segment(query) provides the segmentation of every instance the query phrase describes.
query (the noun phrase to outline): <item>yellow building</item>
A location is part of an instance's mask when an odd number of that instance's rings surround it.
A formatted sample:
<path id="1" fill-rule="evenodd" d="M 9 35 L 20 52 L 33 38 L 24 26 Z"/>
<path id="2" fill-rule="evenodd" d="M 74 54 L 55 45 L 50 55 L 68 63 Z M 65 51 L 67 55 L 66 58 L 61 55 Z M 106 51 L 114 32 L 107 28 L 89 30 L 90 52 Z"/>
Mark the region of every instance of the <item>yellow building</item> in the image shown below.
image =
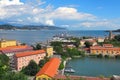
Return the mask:
<path id="1" fill-rule="evenodd" d="M 53 47 L 51 46 L 47 46 L 45 49 L 48 57 L 52 56 L 53 54 Z"/>
<path id="2" fill-rule="evenodd" d="M 59 58 L 51 58 L 40 70 L 36 75 L 36 80 L 53 80 L 56 75 L 58 74 L 58 70 L 60 63 L 61 62 Z"/>
<path id="3" fill-rule="evenodd" d="M 0 48 L 3 48 L 11 46 L 16 46 L 17 43 L 16 40 L 9 40 L 1 39 L 0 42 Z"/>
<path id="4" fill-rule="evenodd" d="M 109 55 L 120 55 L 120 47 L 113 47 L 113 45 L 109 44 L 105 44 L 102 46 L 94 46 L 90 47 L 90 53 L 94 54 L 98 54 Z"/>

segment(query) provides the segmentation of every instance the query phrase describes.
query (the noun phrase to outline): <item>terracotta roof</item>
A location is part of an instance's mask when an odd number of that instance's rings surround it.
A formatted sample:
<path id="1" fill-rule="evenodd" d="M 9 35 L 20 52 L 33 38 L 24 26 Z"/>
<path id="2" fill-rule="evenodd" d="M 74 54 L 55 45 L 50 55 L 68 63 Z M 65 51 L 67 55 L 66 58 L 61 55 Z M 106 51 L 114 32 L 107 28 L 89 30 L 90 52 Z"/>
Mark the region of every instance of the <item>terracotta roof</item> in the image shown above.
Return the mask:
<path id="1" fill-rule="evenodd" d="M 21 57 L 33 55 L 45 53 L 45 50 L 37 50 L 35 51 L 23 52 L 22 52 L 14 55 L 17 57 Z"/>
<path id="2" fill-rule="evenodd" d="M 37 76 L 39 76 L 43 74 L 53 78 L 57 73 L 57 71 L 59 67 L 60 63 L 60 59 L 58 58 L 51 58 L 49 62 L 46 63 L 43 67 L 36 75 Z"/>

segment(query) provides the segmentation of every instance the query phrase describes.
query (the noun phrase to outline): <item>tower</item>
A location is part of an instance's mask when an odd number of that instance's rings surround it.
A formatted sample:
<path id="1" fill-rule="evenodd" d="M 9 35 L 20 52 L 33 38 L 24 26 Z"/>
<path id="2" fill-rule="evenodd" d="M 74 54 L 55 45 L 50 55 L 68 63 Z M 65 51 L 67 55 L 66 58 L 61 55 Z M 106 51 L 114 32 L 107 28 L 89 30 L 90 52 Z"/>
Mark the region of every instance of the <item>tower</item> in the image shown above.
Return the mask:
<path id="1" fill-rule="evenodd" d="M 113 37 L 112 31 L 109 31 L 109 39 L 110 41 Z"/>

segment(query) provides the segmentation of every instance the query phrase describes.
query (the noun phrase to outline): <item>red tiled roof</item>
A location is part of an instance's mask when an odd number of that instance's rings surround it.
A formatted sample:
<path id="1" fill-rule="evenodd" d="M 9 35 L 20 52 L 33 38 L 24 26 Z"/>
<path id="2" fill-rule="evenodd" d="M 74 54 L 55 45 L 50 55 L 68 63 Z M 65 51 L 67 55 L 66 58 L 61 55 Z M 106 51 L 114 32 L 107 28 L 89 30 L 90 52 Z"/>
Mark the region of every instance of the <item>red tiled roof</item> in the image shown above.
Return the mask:
<path id="1" fill-rule="evenodd" d="M 46 63 L 43 67 L 36 75 L 37 76 L 42 75 L 43 74 L 53 78 L 57 73 L 57 71 L 59 67 L 60 63 L 60 59 L 58 58 L 51 58 L 49 62 Z"/>
<path id="2" fill-rule="evenodd" d="M 33 55 L 45 53 L 45 50 L 37 50 L 35 51 L 23 52 L 22 52 L 14 55 L 17 57 L 21 57 Z"/>

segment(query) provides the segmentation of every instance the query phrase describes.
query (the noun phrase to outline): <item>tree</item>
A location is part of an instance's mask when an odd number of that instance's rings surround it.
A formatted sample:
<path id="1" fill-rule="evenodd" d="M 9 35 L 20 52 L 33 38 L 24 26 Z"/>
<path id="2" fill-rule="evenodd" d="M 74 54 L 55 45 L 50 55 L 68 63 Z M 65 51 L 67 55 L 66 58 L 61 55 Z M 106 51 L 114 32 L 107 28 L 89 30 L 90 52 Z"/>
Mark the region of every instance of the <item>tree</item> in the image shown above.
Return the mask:
<path id="1" fill-rule="evenodd" d="M 59 54 L 63 53 L 62 43 L 60 42 L 56 42 L 58 41 L 55 42 L 51 42 L 51 47 L 52 45 L 57 54 Z"/>
<path id="2" fill-rule="evenodd" d="M 65 61 L 62 61 L 59 67 L 59 70 L 62 70 L 64 67 L 64 63 L 63 62 Z"/>
<path id="3" fill-rule="evenodd" d="M 84 43 L 87 48 L 88 48 L 93 45 L 92 44 L 92 43 L 88 41 L 87 41 Z"/>
<path id="4" fill-rule="evenodd" d="M 0 80 L 28 80 L 27 76 L 23 75 L 25 74 L 12 72 L 6 72 L 8 73 L 4 74 L 5 75 L 1 77 Z"/>
<path id="5" fill-rule="evenodd" d="M 4 54 L 0 54 L 0 78 L 8 71 L 9 67 L 9 58 Z"/>
<path id="6" fill-rule="evenodd" d="M 36 50 L 37 50 L 41 49 L 41 45 L 39 44 L 36 45 Z"/>
<path id="7" fill-rule="evenodd" d="M 116 35 L 115 38 L 117 41 L 120 41 L 120 35 Z"/>
<path id="8" fill-rule="evenodd" d="M 40 60 L 38 65 L 41 69 L 43 67 L 45 63 L 49 61 L 49 59 L 46 55 L 44 58 L 45 59 Z"/>
<path id="9" fill-rule="evenodd" d="M 25 66 L 27 67 L 23 68 L 21 72 L 22 72 L 27 75 L 33 76 L 38 72 L 39 68 L 35 61 L 31 60 L 28 65 L 29 66 Z"/>

